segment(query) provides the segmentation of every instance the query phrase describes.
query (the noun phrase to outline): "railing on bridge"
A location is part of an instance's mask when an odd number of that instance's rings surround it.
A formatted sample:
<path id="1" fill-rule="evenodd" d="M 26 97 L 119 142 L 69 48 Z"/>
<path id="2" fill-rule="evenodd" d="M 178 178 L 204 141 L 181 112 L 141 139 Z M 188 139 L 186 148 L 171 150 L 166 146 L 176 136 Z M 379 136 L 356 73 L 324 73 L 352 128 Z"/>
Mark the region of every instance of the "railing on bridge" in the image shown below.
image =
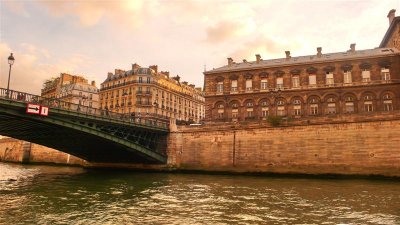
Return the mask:
<path id="1" fill-rule="evenodd" d="M 12 90 L 6 91 L 8 90 L 0 87 L 0 99 L 4 99 L 21 102 L 38 104 L 46 106 L 50 108 L 54 108 L 61 109 L 78 113 L 85 115 L 91 115 L 103 118 L 121 121 L 124 122 L 151 127 L 156 127 L 168 129 L 169 125 L 169 121 L 165 117 L 152 114 L 141 116 L 134 116 L 130 114 L 125 114 L 113 112 L 106 110 L 102 110 L 79 104 L 75 104 L 57 99 L 45 98 L 40 96 L 22 92 Z"/>

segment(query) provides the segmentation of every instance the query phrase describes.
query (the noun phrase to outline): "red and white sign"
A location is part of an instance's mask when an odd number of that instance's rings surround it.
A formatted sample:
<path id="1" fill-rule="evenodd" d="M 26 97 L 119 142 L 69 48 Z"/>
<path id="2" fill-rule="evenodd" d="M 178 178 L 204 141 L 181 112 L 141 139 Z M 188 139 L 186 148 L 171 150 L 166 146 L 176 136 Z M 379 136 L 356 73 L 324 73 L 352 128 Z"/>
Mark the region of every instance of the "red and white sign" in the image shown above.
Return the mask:
<path id="1" fill-rule="evenodd" d="M 26 113 L 31 114 L 40 114 L 40 110 L 41 106 L 40 105 L 28 103 L 26 109 Z"/>
<path id="2" fill-rule="evenodd" d="M 40 115 L 43 116 L 48 116 L 49 110 L 49 108 L 44 106 L 41 106 L 40 109 Z"/>

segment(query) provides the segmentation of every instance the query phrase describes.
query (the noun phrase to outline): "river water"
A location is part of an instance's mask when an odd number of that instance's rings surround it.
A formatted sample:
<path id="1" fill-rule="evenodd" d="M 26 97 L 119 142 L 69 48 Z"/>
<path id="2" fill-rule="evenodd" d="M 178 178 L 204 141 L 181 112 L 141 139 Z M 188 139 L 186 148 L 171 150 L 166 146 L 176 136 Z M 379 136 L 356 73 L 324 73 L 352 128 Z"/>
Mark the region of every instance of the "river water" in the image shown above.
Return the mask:
<path id="1" fill-rule="evenodd" d="M 375 224 L 400 224 L 400 180 L 292 178 L 284 177 L 222 175 L 147 173 L 128 171 L 88 170 L 74 167 L 34 166 L 0 163 L 0 224 L 204 224 Z"/>

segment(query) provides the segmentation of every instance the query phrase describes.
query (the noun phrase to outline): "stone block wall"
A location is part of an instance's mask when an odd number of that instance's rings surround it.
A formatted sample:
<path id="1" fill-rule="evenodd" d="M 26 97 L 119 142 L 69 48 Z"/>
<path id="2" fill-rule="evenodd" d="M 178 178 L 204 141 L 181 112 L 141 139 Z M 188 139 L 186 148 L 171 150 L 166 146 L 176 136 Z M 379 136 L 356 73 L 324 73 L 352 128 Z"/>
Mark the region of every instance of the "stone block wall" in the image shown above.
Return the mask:
<path id="1" fill-rule="evenodd" d="M 51 163 L 69 165 L 85 165 L 88 163 L 84 160 L 60 151 L 40 145 L 19 140 L 11 138 L 4 138 L 0 140 L 0 161 L 9 162 L 14 162 L 37 163 Z"/>
<path id="2" fill-rule="evenodd" d="M 195 127 L 179 127 L 177 132 L 171 133 L 168 143 L 169 165 L 184 170 L 226 171 L 237 172 L 261 172 L 307 174 L 339 174 L 370 175 L 400 176 L 400 120 L 384 121 L 293 126 L 275 128 L 262 126 L 252 126 L 218 125 Z"/>

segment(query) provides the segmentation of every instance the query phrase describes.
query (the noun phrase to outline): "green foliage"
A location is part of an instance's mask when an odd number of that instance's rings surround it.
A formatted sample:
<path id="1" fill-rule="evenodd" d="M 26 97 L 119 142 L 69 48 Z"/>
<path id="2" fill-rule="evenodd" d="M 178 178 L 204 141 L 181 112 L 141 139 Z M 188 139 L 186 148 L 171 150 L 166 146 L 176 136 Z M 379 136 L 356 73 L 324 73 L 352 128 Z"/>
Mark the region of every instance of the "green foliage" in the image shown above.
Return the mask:
<path id="1" fill-rule="evenodd" d="M 282 121 L 282 117 L 280 116 L 269 116 L 267 119 L 267 120 L 271 126 L 276 127 L 280 125 Z"/>

